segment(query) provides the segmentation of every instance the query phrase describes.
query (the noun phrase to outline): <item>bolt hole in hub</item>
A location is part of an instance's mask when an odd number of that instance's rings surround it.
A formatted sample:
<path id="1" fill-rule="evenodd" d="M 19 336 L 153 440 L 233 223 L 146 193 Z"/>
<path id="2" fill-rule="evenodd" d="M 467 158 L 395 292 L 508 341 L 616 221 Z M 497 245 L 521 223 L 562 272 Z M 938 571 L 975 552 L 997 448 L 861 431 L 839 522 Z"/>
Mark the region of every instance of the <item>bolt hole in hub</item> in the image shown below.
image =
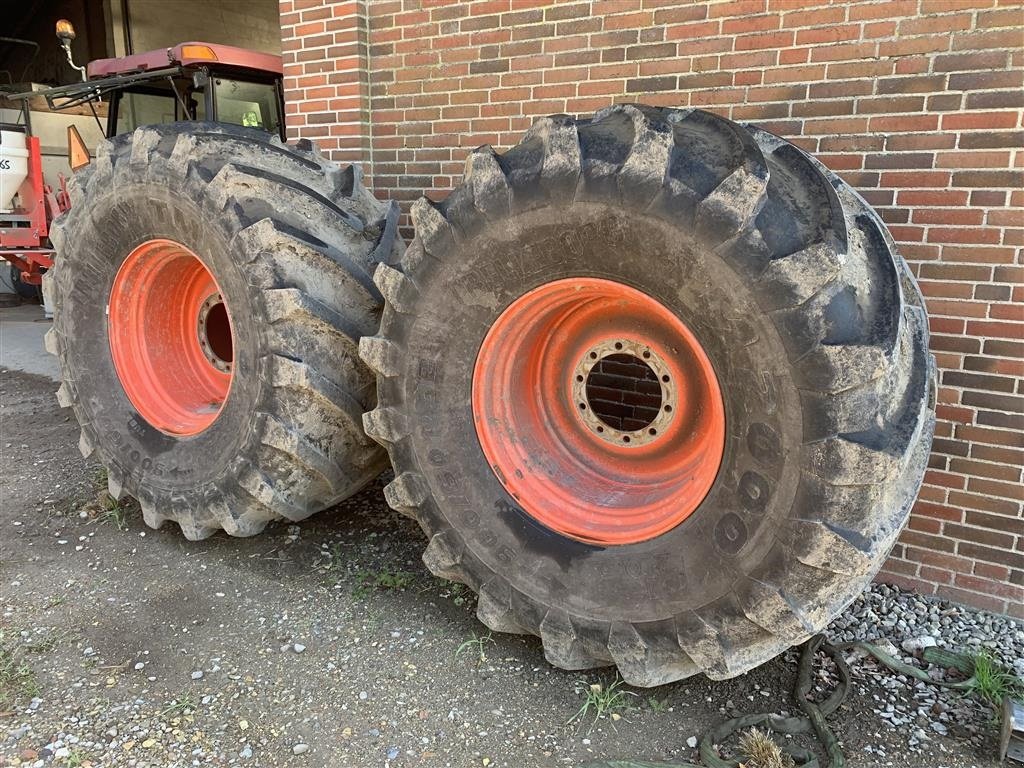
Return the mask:
<path id="1" fill-rule="evenodd" d="M 142 243 L 129 254 L 115 276 L 108 304 L 108 337 L 116 373 L 132 405 L 151 426 L 174 437 L 200 434 L 216 420 L 227 398 L 233 377 L 234 339 L 229 312 L 213 274 L 196 254 L 176 241 L 157 239 Z"/>
<path id="2" fill-rule="evenodd" d="M 714 482 L 724 451 L 725 417 L 721 394 L 710 360 L 690 330 L 663 304 L 636 289 L 608 280 L 583 278 L 554 281 L 536 288 L 513 302 L 495 321 L 482 344 L 474 367 L 472 400 L 477 434 L 482 448 L 497 477 L 527 513 L 551 529 L 578 540 L 605 545 L 636 543 L 658 536 L 679 524 L 699 506 Z"/>

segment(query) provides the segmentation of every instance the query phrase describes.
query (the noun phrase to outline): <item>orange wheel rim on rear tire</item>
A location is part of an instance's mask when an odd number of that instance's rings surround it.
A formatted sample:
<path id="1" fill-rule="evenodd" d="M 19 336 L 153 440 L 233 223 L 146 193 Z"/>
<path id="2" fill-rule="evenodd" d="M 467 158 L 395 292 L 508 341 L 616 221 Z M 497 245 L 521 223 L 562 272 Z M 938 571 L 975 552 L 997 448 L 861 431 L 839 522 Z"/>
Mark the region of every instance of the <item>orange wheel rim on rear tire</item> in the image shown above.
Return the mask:
<path id="1" fill-rule="evenodd" d="M 584 278 L 553 281 L 530 291 L 509 305 L 493 324 L 481 345 L 473 371 L 472 406 L 476 430 L 483 452 L 499 480 L 526 513 L 550 529 L 577 540 L 602 545 L 622 545 L 648 540 L 671 530 L 695 511 L 712 487 L 723 457 L 725 433 L 724 407 L 718 381 L 706 352 L 686 325 L 664 305 L 641 291 L 607 279 Z"/>
<path id="2" fill-rule="evenodd" d="M 152 239 L 136 247 L 123 262 L 114 279 L 108 305 L 108 333 L 110 349 L 116 373 L 131 404 L 150 425 L 166 434 L 183 437 L 200 434 L 216 420 L 229 394 L 233 375 L 234 337 L 229 313 L 216 280 L 201 259 L 187 247 L 168 239 Z"/>

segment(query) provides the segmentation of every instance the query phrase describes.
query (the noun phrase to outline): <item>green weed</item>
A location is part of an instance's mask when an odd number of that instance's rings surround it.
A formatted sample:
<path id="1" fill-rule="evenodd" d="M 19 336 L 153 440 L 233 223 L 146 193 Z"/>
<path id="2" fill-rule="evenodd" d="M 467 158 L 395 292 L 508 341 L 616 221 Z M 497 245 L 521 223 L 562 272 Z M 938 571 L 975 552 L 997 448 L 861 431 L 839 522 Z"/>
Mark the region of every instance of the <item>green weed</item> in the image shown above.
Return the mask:
<path id="1" fill-rule="evenodd" d="M 24 660 L 23 654 L 24 650 L 20 647 L 16 638 L 10 638 L 4 630 L 0 630 L 0 711 L 5 711 L 9 709 L 22 699 L 35 697 L 39 694 L 40 689 L 31 666 Z"/>
<path id="2" fill-rule="evenodd" d="M 77 749 L 72 749 L 65 759 L 65 764 L 71 768 L 80 768 L 88 762 L 88 754 L 83 750 L 76 748 Z"/>
<path id="3" fill-rule="evenodd" d="M 453 603 L 458 606 L 464 605 L 467 601 L 471 591 L 466 585 L 456 582 L 450 584 L 448 590 Z"/>
<path id="4" fill-rule="evenodd" d="M 45 653 L 54 650 L 66 636 L 71 633 L 67 630 L 62 631 L 52 630 L 37 639 L 34 639 L 23 644 L 23 649 L 27 652 L 38 654 Z"/>
<path id="5" fill-rule="evenodd" d="M 335 542 L 330 544 L 327 550 L 321 553 L 326 560 L 321 566 L 324 570 L 333 571 L 339 571 L 347 561 L 344 544 L 340 542 Z"/>
<path id="6" fill-rule="evenodd" d="M 412 584 L 414 579 L 413 574 L 405 571 L 398 571 L 394 572 L 388 571 L 378 572 L 362 570 L 355 573 L 356 584 L 353 588 L 352 595 L 358 599 L 363 599 L 368 595 L 371 589 L 380 589 L 403 590 Z"/>
<path id="7" fill-rule="evenodd" d="M 983 650 L 974 657 L 974 684 L 971 688 L 971 692 L 995 708 L 1001 707 L 1003 699 L 1007 696 L 1024 696 L 1024 681 L 1001 665 L 988 650 Z"/>
<path id="8" fill-rule="evenodd" d="M 377 574 L 374 584 L 379 588 L 386 589 L 404 589 L 411 585 L 413 578 L 412 574 L 404 571 L 393 572 L 385 572 Z"/>
<path id="9" fill-rule="evenodd" d="M 183 714 L 196 708 L 196 702 L 192 695 L 187 692 L 183 692 L 179 697 L 171 701 L 166 708 L 159 713 L 160 717 L 178 716 Z"/>
<path id="10" fill-rule="evenodd" d="M 457 658 L 464 653 L 471 653 L 476 657 L 478 666 L 486 663 L 487 659 L 485 647 L 488 643 L 495 645 L 491 632 L 479 637 L 474 631 L 472 638 L 463 642 L 458 648 L 455 655 Z"/>
<path id="11" fill-rule="evenodd" d="M 114 499 L 106 493 L 103 503 L 103 508 L 97 517 L 97 521 L 101 523 L 111 523 L 117 527 L 119 531 L 125 531 L 128 527 L 126 520 L 126 508 L 122 503 Z"/>
<path id="12" fill-rule="evenodd" d="M 648 707 L 654 712 L 666 712 L 669 708 L 669 702 L 667 698 L 663 699 L 658 699 L 651 695 L 647 700 Z"/>
<path id="13" fill-rule="evenodd" d="M 598 719 L 608 714 L 612 714 L 628 707 L 627 695 L 636 695 L 620 689 L 625 682 L 616 675 L 616 679 L 606 687 L 599 683 L 590 684 L 585 692 L 584 700 L 579 710 L 567 721 L 566 726 L 577 721 L 581 724 L 592 715 L 593 719 L 591 727 L 595 724 Z"/>

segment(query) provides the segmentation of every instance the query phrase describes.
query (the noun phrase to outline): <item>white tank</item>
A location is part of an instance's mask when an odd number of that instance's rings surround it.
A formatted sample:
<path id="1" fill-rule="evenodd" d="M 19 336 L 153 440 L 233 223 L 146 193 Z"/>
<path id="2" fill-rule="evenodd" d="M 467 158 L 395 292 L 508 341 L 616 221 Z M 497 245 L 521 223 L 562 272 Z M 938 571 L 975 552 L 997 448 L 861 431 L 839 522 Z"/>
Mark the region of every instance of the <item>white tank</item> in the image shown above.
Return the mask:
<path id="1" fill-rule="evenodd" d="M 28 157 L 29 153 L 25 134 L 20 132 L 1 130 L 0 135 L 0 213 L 10 213 L 13 209 L 13 199 L 28 173 Z"/>

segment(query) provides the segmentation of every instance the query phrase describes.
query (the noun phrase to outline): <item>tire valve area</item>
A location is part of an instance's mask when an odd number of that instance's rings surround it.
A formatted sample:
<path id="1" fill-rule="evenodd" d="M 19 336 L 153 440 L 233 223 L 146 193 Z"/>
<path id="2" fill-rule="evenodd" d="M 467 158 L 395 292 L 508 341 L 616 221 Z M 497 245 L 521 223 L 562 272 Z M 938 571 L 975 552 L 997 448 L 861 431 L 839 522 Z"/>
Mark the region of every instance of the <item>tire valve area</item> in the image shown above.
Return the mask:
<path id="1" fill-rule="evenodd" d="M 622 338 L 612 338 L 597 343 L 584 353 L 573 370 L 571 393 L 577 415 L 588 430 L 605 442 L 618 446 L 635 448 L 650 444 L 663 436 L 678 410 L 678 390 L 665 360 L 651 347 L 638 341 Z"/>

